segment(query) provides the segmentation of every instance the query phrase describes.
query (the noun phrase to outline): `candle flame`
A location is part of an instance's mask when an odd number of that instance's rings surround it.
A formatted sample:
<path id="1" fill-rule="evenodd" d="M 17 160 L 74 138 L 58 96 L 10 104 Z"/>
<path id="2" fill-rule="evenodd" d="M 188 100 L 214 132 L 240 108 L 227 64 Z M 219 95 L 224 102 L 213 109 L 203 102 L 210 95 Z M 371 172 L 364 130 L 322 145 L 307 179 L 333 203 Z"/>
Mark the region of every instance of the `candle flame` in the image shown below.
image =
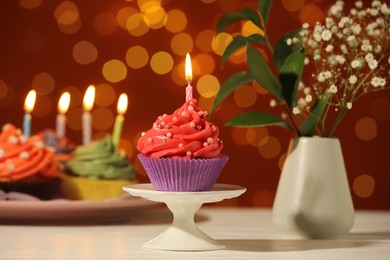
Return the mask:
<path id="1" fill-rule="evenodd" d="M 117 111 L 119 115 L 123 115 L 127 110 L 128 104 L 128 98 L 126 94 L 124 93 L 122 93 L 119 98 L 117 107 Z"/>
<path id="2" fill-rule="evenodd" d="M 83 101 L 83 106 L 85 111 L 89 111 L 92 110 L 94 102 L 95 96 L 95 87 L 94 85 L 90 85 L 87 90 L 84 96 Z"/>
<path id="3" fill-rule="evenodd" d="M 188 52 L 186 56 L 185 67 L 185 73 L 186 79 L 189 83 L 192 79 L 192 68 L 191 59 L 189 54 Z"/>
<path id="4" fill-rule="evenodd" d="M 70 102 L 70 96 L 69 92 L 64 92 L 61 96 L 58 105 L 58 109 L 59 113 L 65 114 L 68 111 Z"/>
<path id="5" fill-rule="evenodd" d="M 33 111 L 35 103 L 36 97 L 36 91 L 34 90 L 30 90 L 25 100 L 24 106 L 24 110 L 29 113 L 31 113 Z"/>

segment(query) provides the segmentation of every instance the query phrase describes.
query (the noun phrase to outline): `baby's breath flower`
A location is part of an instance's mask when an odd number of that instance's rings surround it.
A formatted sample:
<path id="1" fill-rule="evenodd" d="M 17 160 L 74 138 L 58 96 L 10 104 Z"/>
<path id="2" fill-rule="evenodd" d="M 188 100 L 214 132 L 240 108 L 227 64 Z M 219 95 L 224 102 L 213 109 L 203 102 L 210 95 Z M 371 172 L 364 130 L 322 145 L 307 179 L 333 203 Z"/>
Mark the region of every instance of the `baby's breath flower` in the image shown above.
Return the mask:
<path id="1" fill-rule="evenodd" d="M 334 48 L 332 44 L 329 44 L 325 49 L 325 51 L 329 53 L 330 52 L 332 52 Z"/>
<path id="2" fill-rule="evenodd" d="M 349 78 L 349 83 L 353 85 L 354 84 L 357 82 L 357 77 L 355 75 L 351 75 Z"/>
<path id="3" fill-rule="evenodd" d="M 372 53 L 367 53 L 365 56 L 365 60 L 368 62 L 374 59 L 374 57 Z"/>
<path id="4" fill-rule="evenodd" d="M 300 114 L 300 109 L 298 107 L 294 107 L 292 113 L 295 115 Z"/>
<path id="5" fill-rule="evenodd" d="M 360 8 L 359 9 L 363 7 L 363 5 L 362 1 L 356 1 L 355 4 L 356 8 Z"/>
<path id="6" fill-rule="evenodd" d="M 328 41 L 330 40 L 332 36 L 332 32 L 329 30 L 325 30 L 321 33 L 321 37 L 324 41 Z"/>
<path id="7" fill-rule="evenodd" d="M 351 67 L 355 69 L 355 68 L 359 68 L 361 64 L 360 60 L 353 60 L 351 63 Z"/>
<path id="8" fill-rule="evenodd" d="M 312 95 L 308 94 L 309 95 L 306 95 L 305 99 L 307 103 L 310 103 L 312 100 Z"/>
<path id="9" fill-rule="evenodd" d="M 303 93 L 307 95 L 311 93 L 311 88 L 310 87 L 306 87 L 303 89 Z"/>
<path id="10" fill-rule="evenodd" d="M 329 89 L 330 93 L 334 93 L 333 94 L 337 93 L 337 89 L 338 90 L 336 85 L 332 84 Z"/>
<path id="11" fill-rule="evenodd" d="M 274 107 L 278 104 L 277 103 L 275 99 L 271 99 L 270 102 L 270 107 Z"/>
<path id="12" fill-rule="evenodd" d="M 385 15 L 389 15 L 390 13 L 390 8 L 385 4 L 387 3 L 383 3 L 380 8 L 381 12 Z"/>
<path id="13" fill-rule="evenodd" d="M 307 29 L 309 28 L 309 24 L 308 23 L 304 23 L 302 26 L 302 28 Z"/>
<path id="14" fill-rule="evenodd" d="M 383 78 L 379 77 L 377 77 L 376 76 L 372 78 L 370 83 L 371 83 L 372 86 L 377 87 L 381 86 L 381 87 L 385 86 L 386 82 L 387 81 Z"/>
<path id="15" fill-rule="evenodd" d="M 344 65 L 345 59 L 344 57 L 340 55 L 336 55 L 335 59 L 337 59 L 335 60 L 339 62 L 338 63 L 342 65 L 343 63 Z"/>
<path id="16" fill-rule="evenodd" d="M 369 61 L 368 60 L 368 65 L 371 70 L 375 70 L 373 69 L 377 68 L 378 63 L 377 60 L 373 59 Z"/>
<path id="17" fill-rule="evenodd" d="M 355 35 L 359 35 L 361 31 L 361 26 L 358 24 L 356 24 L 351 27 L 352 31 Z"/>

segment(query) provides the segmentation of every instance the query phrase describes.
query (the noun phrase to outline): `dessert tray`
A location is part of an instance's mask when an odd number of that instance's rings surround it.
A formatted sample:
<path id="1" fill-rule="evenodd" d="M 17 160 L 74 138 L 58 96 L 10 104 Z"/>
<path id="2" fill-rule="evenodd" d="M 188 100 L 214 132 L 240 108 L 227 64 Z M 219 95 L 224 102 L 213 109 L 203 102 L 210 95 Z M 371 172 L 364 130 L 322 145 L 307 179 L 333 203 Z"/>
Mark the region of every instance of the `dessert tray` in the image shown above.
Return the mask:
<path id="1" fill-rule="evenodd" d="M 194 215 L 203 204 L 216 202 L 240 196 L 246 189 L 240 186 L 225 184 L 215 184 L 214 188 L 210 191 L 198 192 L 174 192 L 158 191 L 154 190 L 151 184 L 137 184 L 125 186 L 123 189 L 132 195 L 142 197 L 155 202 L 164 202 L 173 214 L 174 218 L 170 227 L 157 237 L 143 244 L 143 247 L 153 249 L 179 251 L 197 251 L 218 250 L 226 247 L 219 243 L 201 231 L 196 225 L 194 221 Z"/>
<path id="2" fill-rule="evenodd" d="M 156 203 L 140 198 L 136 198 L 131 196 L 121 197 L 121 198 L 104 201 L 89 201 L 83 200 L 77 201 L 65 200 L 61 199 L 45 201 L 0 201 L 0 224 L 68 224 L 98 224 L 111 223 L 128 222 L 130 217 L 142 208 L 149 206 L 156 205 Z"/>

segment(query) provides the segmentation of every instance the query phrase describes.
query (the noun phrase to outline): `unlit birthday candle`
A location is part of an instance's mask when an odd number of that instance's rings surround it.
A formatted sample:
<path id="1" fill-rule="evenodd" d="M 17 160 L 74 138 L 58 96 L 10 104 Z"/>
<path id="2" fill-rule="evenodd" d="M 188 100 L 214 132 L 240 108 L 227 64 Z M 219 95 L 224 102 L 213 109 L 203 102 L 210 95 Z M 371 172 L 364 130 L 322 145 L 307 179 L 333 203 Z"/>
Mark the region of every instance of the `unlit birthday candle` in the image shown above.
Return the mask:
<path id="1" fill-rule="evenodd" d="M 127 109 L 128 103 L 128 98 L 126 94 L 122 93 L 119 98 L 118 102 L 117 109 L 118 114 L 115 120 L 115 122 L 112 139 L 113 143 L 115 146 L 117 148 L 120 140 L 124 119 L 124 116 L 123 116 Z"/>
<path id="2" fill-rule="evenodd" d="M 61 96 L 58 105 L 58 114 L 56 120 L 56 133 L 59 138 L 61 138 L 65 137 L 66 127 L 66 113 L 68 110 L 70 102 L 70 96 L 69 92 L 64 92 Z"/>
<path id="3" fill-rule="evenodd" d="M 34 108 L 36 97 L 36 91 L 34 90 L 30 90 L 25 100 L 24 106 L 25 114 L 23 120 L 23 134 L 26 138 L 30 137 L 31 131 L 31 120 L 32 122 L 31 113 Z"/>
<path id="4" fill-rule="evenodd" d="M 193 87 L 191 86 L 192 74 L 192 67 L 190 55 L 187 53 L 186 57 L 185 68 L 185 74 L 187 82 L 188 82 L 188 86 L 186 88 L 186 101 L 191 100 L 193 97 Z"/>
<path id="5" fill-rule="evenodd" d="M 90 111 L 92 110 L 94 102 L 95 96 L 95 87 L 92 85 L 90 85 L 87 90 L 84 96 L 83 101 L 83 105 L 84 111 L 82 115 L 83 138 L 83 142 L 84 146 L 89 144 L 91 140 L 92 130 L 92 117 Z"/>

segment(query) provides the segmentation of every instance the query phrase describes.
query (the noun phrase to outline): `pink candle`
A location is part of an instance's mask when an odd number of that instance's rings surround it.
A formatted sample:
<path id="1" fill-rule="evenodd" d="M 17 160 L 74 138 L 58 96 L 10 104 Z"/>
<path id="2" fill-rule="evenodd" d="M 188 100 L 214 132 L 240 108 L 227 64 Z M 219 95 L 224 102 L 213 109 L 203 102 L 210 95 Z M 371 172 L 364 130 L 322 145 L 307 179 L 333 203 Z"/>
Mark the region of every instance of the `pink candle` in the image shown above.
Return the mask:
<path id="1" fill-rule="evenodd" d="M 187 53 L 186 57 L 185 68 L 185 73 L 186 79 L 188 83 L 188 84 L 186 88 L 186 101 L 191 100 L 193 97 L 193 87 L 191 86 L 192 74 L 192 68 L 190 55 Z"/>

